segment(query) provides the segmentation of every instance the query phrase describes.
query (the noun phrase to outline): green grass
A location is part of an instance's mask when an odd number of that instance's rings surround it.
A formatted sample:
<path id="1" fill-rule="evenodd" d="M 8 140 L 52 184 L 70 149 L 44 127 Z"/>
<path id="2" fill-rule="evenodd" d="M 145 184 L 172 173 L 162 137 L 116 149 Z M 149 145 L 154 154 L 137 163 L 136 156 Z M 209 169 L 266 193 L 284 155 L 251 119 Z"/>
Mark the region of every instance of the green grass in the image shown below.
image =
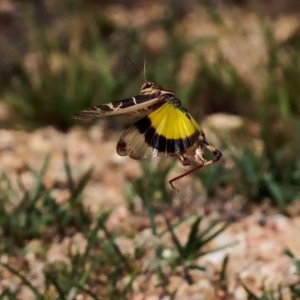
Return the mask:
<path id="1" fill-rule="evenodd" d="M 13 73 L 8 76 L 0 74 L 0 83 L 4 100 L 13 107 L 19 118 L 21 124 L 14 124 L 19 127 L 35 128 L 41 126 L 52 125 L 62 130 L 67 130 L 75 122 L 72 118 L 72 114 L 88 106 L 101 102 L 107 102 L 120 97 L 122 91 L 126 91 L 127 84 L 125 79 L 127 74 L 118 72 L 118 77 L 113 76 L 112 66 L 119 62 L 111 58 L 117 46 L 107 40 L 106 35 L 115 29 L 111 26 L 107 33 L 108 22 L 103 15 L 99 17 L 91 11 L 80 11 L 80 6 L 64 15 L 65 19 L 63 31 L 56 31 L 40 20 L 38 16 L 27 12 L 24 25 L 29 26 L 29 33 L 27 39 L 27 60 L 24 59 L 24 53 L 20 54 L 1 40 L 4 50 L 14 66 Z M 124 40 L 132 40 L 132 44 L 136 44 L 137 37 L 124 30 L 123 35 Z M 86 21 L 87 27 L 81 27 L 79 17 Z M 120 57 L 124 65 L 127 60 L 125 55 Z"/>
<path id="2" fill-rule="evenodd" d="M 163 286 L 172 274 L 180 275 L 192 285 L 192 278 L 189 274 L 190 270 L 205 271 L 205 267 L 194 263 L 197 258 L 213 251 L 217 251 L 222 248 L 206 250 L 207 244 L 224 230 L 228 226 L 217 221 L 200 230 L 201 217 L 194 217 L 194 221 L 190 222 L 192 216 L 182 218 L 173 224 L 165 217 L 166 225 L 163 231 L 156 221 L 151 195 L 145 213 L 151 224 L 153 240 L 158 241 L 152 245 L 156 251 L 152 263 L 145 272 L 142 266 L 143 259 L 147 259 L 149 249 L 144 249 L 143 245 L 135 245 L 134 257 L 130 257 L 116 242 L 116 238 L 121 234 L 127 236 L 126 232 L 113 232 L 108 229 L 106 223 L 109 216 L 109 212 L 101 212 L 92 224 L 89 212 L 83 207 L 81 194 L 86 185 L 91 174 L 90 169 L 78 179 L 73 178 L 72 169 L 65 154 L 66 186 L 71 196 L 63 203 L 58 204 L 52 196 L 52 191 L 55 187 L 46 188 L 43 183 L 43 178 L 48 167 L 49 155 L 44 161 L 39 171 L 35 172 L 28 167 L 35 181 L 31 188 L 25 188 L 19 178 L 18 187 L 22 192 L 20 197 L 14 206 L 10 200 L 16 196 L 16 190 L 13 183 L 6 176 L 2 175 L 1 188 L 7 193 L 1 193 L 2 197 L 0 215 L 2 231 L 0 235 L 2 242 L 2 251 L 9 253 L 8 259 L 22 255 L 30 250 L 27 246 L 28 242 L 35 240 L 40 240 L 39 259 L 43 261 L 46 250 L 50 247 L 53 240 L 57 241 L 73 233 L 82 233 L 87 242 L 83 250 L 70 251 L 68 255 L 69 263 L 59 261 L 51 263 L 46 261 L 42 274 L 45 285 L 43 291 L 36 287 L 26 275 L 27 267 L 19 269 L 6 262 L 1 262 L 1 266 L 13 275 L 19 278 L 23 285 L 29 288 L 36 299 L 75 299 L 77 294 L 88 295 L 93 299 L 125 299 L 130 296 L 132 285 L 137 277 L 147 272 L 151 272 L 157 276 L 159 282 Z M 189 222 L 190 232 L 187 242 L 183 245 L 179 241 L 174 230 L 185 222 Z M 18 293 L 5 289 L 1 294 L 2 299 L 18 299 Z M 183 271 L 178 273 L 176 269 L 180 264 L 185 266 Z M 165 250 L 171 251 L 172 255 L 164 255 Z M 166 236 L 171 236 L 171 246 Z"/>
<path id="3" fill-rule="evenodd" d="M 0 211 L 2 244 L 1 249 L 14 252 L 15 246 L 24 247 L 29 240 L 43 237 L 46 239 L 51 239 L 51 234 L 56 233 L 64 236 L 69 228 L 73 228 L 76 230 L 83 230 L 89 227 L 91 221 L 89 213 L 84 209 L 80 195 L 91 175 L 91 170 L 87 171 L 81 178 L 74 180 L 72 174 L 68 161 L 65 161 L 65 167 L 67 179 L 67 186 L 70 196 L 64 204 L 59 204 L 53 196 L 51 192 L 54 187 L 50 188 L 46 188 L 43 182 L 43 177 L 47 169 L 49 160 L 49 156 L 47 156 L 40 170 L 36 172 L 30 166 L 26 166 L 34 179 L 34 185 L 30 188 L 26 188 L 23 184 L 21 178 L 18 178 L 16 187 L 5 174 L 2 174 L 0 183 L 1 189 L 1 202 Z"/>
<path id="4" fill-rule="evenodd" d="M 256 137 L 261 141 L 262 151 L 258 152 L 250 143 L 254 136 L 245 133 L 230 136 L 225 133 L 218 132 L 220 139 L 223 143 L 221 148 L 233 161 L 233 166 L 229 169 L 224 168 L 220 165 L 211 167 L 210 170 L 201 170 L 197 176 L 207 188 L 208 195 L 212 195 L 214 190 L 218 187 L 234 183 L 237 192 L 250 199 L 260 202 L 265 198 L 269 198 L 275 206 L 284 211 L 292 200 L 299 199 L 300 191 L 299 186 L 300 178 L 299 168 L 300 162 L 298 154 L 300 145 L 299 136 L 299 96 L 300 92 L 299 77 L 299 44 L 297 40 L 298 32 L 285 43 L 279 44 L 275 38 L 274 28 L 265 19 L 260 18 L 261 33 L 267 47 L 268 60 L 264 70 L 266 76 L 263 81 L 261 93 L 254 93 L 248 85 L 240 79 L 233 65 L 221 56 L 215 63 L 208 63 L 203 59 L 197 78 L 203 78 L 200 82 L 200 87 L 195 88 L 196 94 L 206 93 L 209 104 L 204 103 L 203 109 L 208 112 L 219 111 L 238 114 L 259 124 L 260 132 Z M 190 103 L 196 100 L 191 99 Z"/>

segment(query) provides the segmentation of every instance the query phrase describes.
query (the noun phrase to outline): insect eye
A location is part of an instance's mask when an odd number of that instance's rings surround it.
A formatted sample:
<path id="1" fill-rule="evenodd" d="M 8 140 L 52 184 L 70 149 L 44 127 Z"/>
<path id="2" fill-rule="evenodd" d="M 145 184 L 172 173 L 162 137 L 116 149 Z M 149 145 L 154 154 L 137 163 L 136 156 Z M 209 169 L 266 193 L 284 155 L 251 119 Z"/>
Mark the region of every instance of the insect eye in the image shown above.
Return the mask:
<path id="1" fill-rule="evenodd" d="M 152 87 L 152 83 L 151 82 L 147 82 L 144 84 L 144 88 L 148 88 Z"/>

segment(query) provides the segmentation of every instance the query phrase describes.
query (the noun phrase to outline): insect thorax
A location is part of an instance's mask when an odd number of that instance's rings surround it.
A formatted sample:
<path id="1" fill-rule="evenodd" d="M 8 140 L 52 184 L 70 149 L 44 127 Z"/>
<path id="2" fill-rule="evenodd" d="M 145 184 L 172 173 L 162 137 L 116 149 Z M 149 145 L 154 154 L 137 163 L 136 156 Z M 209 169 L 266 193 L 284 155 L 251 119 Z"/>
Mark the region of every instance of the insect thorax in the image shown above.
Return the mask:
<path id="1" fill-rule="evenodd" d="M 189 119 L 191 118 L 189 113 L 188 113 L 187 109 L 183 107 L 180 100 L 171 94 L 164 95 L 169 98 L 166 100 L 168 101 L 173 104 L 173 105 L 185 114 Z"/>
<path id="2" fill-rule="evenodd" d="M 169 88 L 163 86 L 153 81 L 145 81 L 142 85 L 141 89 L 140 94 L 152 94 L 158 92 L 174 94 L 174 92 Z"/>
<path id="3" fill-rule="evenodd" d="M 181 101 L 177 98 L 173 96 L 172 95 L 171 102 L 175 107 L 179 108 L 183 107 L 181 105 Z"/>

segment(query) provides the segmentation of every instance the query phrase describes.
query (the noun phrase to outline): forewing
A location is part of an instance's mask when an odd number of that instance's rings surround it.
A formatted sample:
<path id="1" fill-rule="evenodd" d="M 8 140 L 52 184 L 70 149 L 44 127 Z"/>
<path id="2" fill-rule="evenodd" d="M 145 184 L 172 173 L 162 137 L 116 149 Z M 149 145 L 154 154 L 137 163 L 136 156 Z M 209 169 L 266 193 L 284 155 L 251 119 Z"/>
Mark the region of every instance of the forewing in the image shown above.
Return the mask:
<path id="1" fill-rule="evenodd" d="M 122 156 L 126 156 L 127 155 L 135 159 L 148 158 L 165 155 L 163 156 L 179 153 L 183 153 L 197 145 L 200 133 L 200 129 L 196 122 L 188 113 L 184 112 L 169 102 L 167 102 L 147 116 L 136 122 L 136 123 L 123 133 L 117 145 L 117 153 Z"/>
<path id="2" fill-rule="evenodd" d="M 144 116 L 148 114 L 161 103 L 165 102 L 164 101 L 164 97 L 162 94 L 160 97 L 159 93 L 152 93 L 154 94 L 143 95 L 139 95 L 126 99 L 88 108 L 78 113 L 74 114 L 74 119 L 90 119 L 107 116 L 116 115 L 123 115 L 124 117 L 132 119 L 137 118 Z"/>

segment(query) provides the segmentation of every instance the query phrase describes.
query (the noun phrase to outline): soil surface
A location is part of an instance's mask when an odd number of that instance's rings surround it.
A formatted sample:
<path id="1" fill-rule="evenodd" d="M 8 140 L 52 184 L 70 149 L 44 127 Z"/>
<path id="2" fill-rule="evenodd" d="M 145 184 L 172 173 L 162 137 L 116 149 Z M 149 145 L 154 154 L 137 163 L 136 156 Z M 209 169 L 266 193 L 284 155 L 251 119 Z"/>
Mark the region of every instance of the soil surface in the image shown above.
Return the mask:
<path id="1" fill-rule="evenodd" d="M 180 192 L 175 194 L 172 202 L 174 208 L 163 212 L 171 221 L 176 220 L 174 212 L 179 205 L 182 214 L 204 215 L 203 228 L 212 221 L 222 218 L 230 223 L 229 227 L 208 245 L 209 249 L 230 245 L 226 248 L 201 257 L 197 263 L 207 268 L 206 272 L 193 272 L 192 276 L 195 283 L 190 286 L 181 276 L 171 276 L 168 289 L 178 287 L 177 299 L 215 299 L 216 288 L 219 299 L 247 299 L 242 283 L 259 295 L 263 288 L 277 288 L 278 284 L 285 286 L 297 282 L 296 270 L 291 260 L 283 251 L 288 248 L 298 257 L 300 257 L 300 216 L 287 217 L 273 210 L 267 205 L 257 206 L 248 202 L 238 195 L 221 201 L 218 197 L 207 202 L 205 195 L 201 195 L 200 188 L 194 183 L 190 189 L 191 178 L 186 178 L 179 184 Z M 51 153 L 50 163 L 44 178 L 45 185 L 49 187 L 58 186 L 53 192 L 58 202 L 64 202 L 68 195 L 65 188 L 66 177 L 63 165 L 64 154 L 66 150 L 75 179 L 84 173 L 90 166 L 94 167 L 93 175 L 83 193 L 84 204 L 94 216 L 109 208 L 112 212 L 107 224 L 109 230 L 133 232 L 136 236 L 134 241 L 147 242 L 146 246 L 151 254 L 151 236 L 149 220 L 142 209 L 129 210 L 125 191 L 129 189 L 131 180 L 141 175 L 140 164 L 132 159 L 118 157 L 115 150 L 118 134 L 105 135 L 102 123 L 85 130 L 78 127 L 65 134 L 48 127 L 31 132 L 0 130 L 0 171 L 6 173 L 14 182 L 19 176 L 25 187 L 33 186 L 33 176 L 28 170 L 27 165 L 38 171 L 47 154 Z M 36 240 L 31 241 L 27 248 L 32 250 L 23 258 L 29 266 L 30 271 L 27 278 L 38 286 L 42 284 L 42 269 L 48 262 L 59 261 L 68 262 L 66 249 L 71 243 L 84 248 L 85 242 L 80 233 L 67 237 L 60 243 L 54 242 L 47 252 L 46 260 L 40 260 L 34 250 L 40 242 Z M 158 299 L 159 290 L 156 286 L 155 274 L 151 279 L 138 276 L 133 287 L 133 299 Z M 224 290 L 216 285 L 216 276 L 220 271 L 224 257 L 228 254 L 229 259 L 226 295 L 231 297 L 224 298 Z M 0 289 L 14 286 L 22 289 L 20 280 L 3 270 Z M 119 245 L 125 254 L 133 251 L 133 240 L 120 236 L 118 239 Z M 189 221 L 176 228 L 176 232 L 183 242 L 189 234 Z M 13 263 L 14 258 L 2 253 L 1 260 Z M 158 212 L 155 220 L 165 228 L 162 216 Z M 284 290 L 284 299 L 290 299 L 288 290 Z M 26 295 L 27 288 L 24 288 L 24 299 L 30 299 Z M 131 199 L 138 207 L 139 199 Z M 173 172 L 183 170 L 180 165 Z"/>

